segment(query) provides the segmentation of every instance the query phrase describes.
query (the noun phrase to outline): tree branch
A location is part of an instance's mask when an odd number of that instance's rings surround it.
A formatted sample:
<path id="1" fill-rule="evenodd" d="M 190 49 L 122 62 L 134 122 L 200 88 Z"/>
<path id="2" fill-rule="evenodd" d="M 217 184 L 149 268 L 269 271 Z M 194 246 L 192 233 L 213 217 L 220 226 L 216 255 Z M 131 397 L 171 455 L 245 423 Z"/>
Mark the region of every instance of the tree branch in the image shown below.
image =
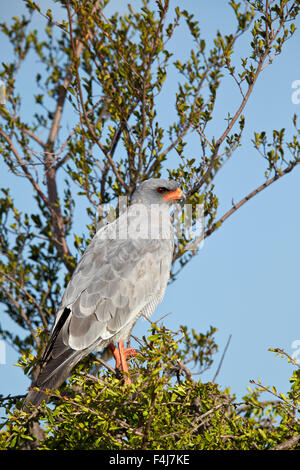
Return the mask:
<path id="1" fill-rule="evenodd" d="M 297 434 L 291 438 L 284 441 L 271 449 L 269 450 L 286 450 L 290 449 L 296 445 L 297 445 L 300 440 L 300 434 Z"/>
<path id="2" fill-rule="evenodd" d="M 48 201 L 47 197 L 43 192 L 38 184 L 28 169 L 28 167 L 21 157 L 13 143 L 10 137 L 5 133 L 3 129 L 0 128 L 0 134 L 6 141 L 9 145 L 10 148 L 23 171 L 25 176 L 30 182 L 40 198 L 41 198 L 46 205 L 48 205 Z"/>
<path id="3" fill-rule="evenodd" d="M 84 117 L 85 122 L 91 135 L 91 136 L 100 149 L 104 154 L 108 160 L 117 179 L 120 184 L 128 191 L 128 187 L 117 168 L 109 151 L 106 151 L 104 147 L 101 143 L 97 137 L 91 124 L 88 117 L 87 112 L 85 105 L 81 86 L 81 82 L 79 74 L 77 61 L 75 61 L 76 78 L 79 97 Z M 76 52 L 78 45 L 76 48 L 75 44 L 72 31 L 72 21 L 70 9 L 70 5 L 69 0 L 67 0 L 67 5 L 69 24 L 70 40 L 75 58 L 76 56 Z"/>
<path id="4" fill-rule="evenodd" d="M 263 68 L 264 63 L 270 53 L 272 44 L 275 40 L 283 26 L 285 22 L 281 21 L 277 30 L 271 37 L 267 36 L 266 40 L 267 42 L 267 46 L 265 51 L 260 57 L 252 82 L 249 84 L 247 92 L 243 97 L 242 101 L 239 107 L 235 113 L 233 117 L 228 123 L 227 127 L 217 141 L 214 149 L 210 158 L 210 163 L 205 173 L 193 187 L 186 195 L 187 199 L 188 198 L 198 191 L 202 186 L 203 184 L 207 182 L 211 175 L 217 161 L 219 149 L 232 129 L 245 107 L 249 99 L 258 78 Z"/>
<path id="5" fill-rule="evenodd" d="M 300 157 L 293 162 L 283 171 L 274 175 L 274 177 L 264 183 L 255 189 L 243 198 L 228 211 L 211 227 L 207 229 L 204 236 L 207 237 L 210 235 L 227 219 L 243 205 L 259 193 L 268 187 L 276 181 L 285 175 L 291 172 L 294 168 L 294 167 L 300 163 Z"/>
<path id="6" fill-rule="evenodd" d="M 212 383 L 215 383 L 217 377 L 221 369 L 225 356 L 231 340 L 232 335 L 230 334 L 225 347 L 219 364 L 216 372 L 213 378 Z"/>
<path id="7" fill-rule="evenodd" d="M 29 301 L 35 305 L 39 312 L 42 320 L 43 326 L 46 328 L 48 325 L 43 310 L 41 306 L 31 294 L 30 292 L 13 277 L 1 270 L 0 274 L 7 278 L 9 281 L 13 283 L 28 297 Z M 28 319 L 26 315 L 26 319 L 24 316 L 24 319 L 29 327 L 31 332 L 32 332 L 29 319 Z"/>
<path id="8" fill-rule="evenodd" d="M 67 244 L 63 218 L 59 201 L 56 179 L 56 175 L 55 158 L 52 153 L 54 149 L 54 144 L 58 134 L 61 121 L 68 88 L 73 77 L 72 66 L 71 64 L 66 72 L 64 80 L 59 92 L 57 103 L 48 138 L 46 148 L 49 151 L 45 155 L 44 161 L 47 187 L 48 193 L 48 206 L 50 205 L 52 214 L 54 214 L 53 220 L 53 224 L 56 241 L 56 246 L 57 250 L 69 272 L 73 272 L 73 267 L 68 260 L 71 256 L 71 252 L 70 252 Z M 76 46 L 73 45 L 73 54 L 75 63 L 80 56 L 83 50 L 83 44 L 81 41 L 77 41 Z M 100 2 L 98 0 L 92 8 L 92 13 L 96 11 L 99 7 Z"/>

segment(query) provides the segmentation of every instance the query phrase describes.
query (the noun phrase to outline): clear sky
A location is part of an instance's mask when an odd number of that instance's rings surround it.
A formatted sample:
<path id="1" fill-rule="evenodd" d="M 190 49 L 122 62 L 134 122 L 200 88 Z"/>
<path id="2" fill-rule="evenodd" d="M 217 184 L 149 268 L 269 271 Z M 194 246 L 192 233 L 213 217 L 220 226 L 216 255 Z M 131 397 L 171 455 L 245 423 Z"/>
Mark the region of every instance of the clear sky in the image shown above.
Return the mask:
<path id="1" fill-rule="evenodd" d="M 284 393 L 288 390 L 292 366 L 267 350 L 271 347 L 281 347 L 290 355 L 298 352 L 293 346 L 300 341 L 299 300 L 299 270 L 300 264 L 299 241 L 300 230 L 299 209 L 299 189 L 300 167 L 289 174 L 251 200 L 229 219 L 221 228 L 205 241 L 201 252 L 183 269 L 176 282 L 169 286 L 164 300 L 152 317 L 154 321 L 171 311 L 164 321 L 166 326 L 175 331 L 181 323 L 204 334 L 211 325 L 219 329 L 215 336 L 219 349 L 214 364 L 201 378 L 205 382 L 212 380 L 229 336 L 233 335 L 217 381 L 223 387 L 229 387 L 240 399 L 247 391 L 250 379 L 260 379 L 264 385 L 275 385 L 278 390 Z M 265 163 L 251 144 L 254 132 L 266 131 L 269 137 L 273 129 L 286 128 L 288 137 L 292 132 L 292 115 L 299 112 L 300 105 L 292 102 L 292 83 L 300 78 L 300 34 L 297 30 L 294 37 L 285 44 L 283 52 L 261 75 L 245 110 L 246 124 L 242 145 L 223 168 L 216 179 L 216 188 L 220 203 L 219 217 L 230 208 L 232 199 L 236 202 L 264 181 Z M 225 0 L 197 1 L 185 0 L 184 6 L 189 12 L 194 12 L 204 38 L 210 41 L 217 29 L 226 33 L 233 32 L 235 25 L 234 15 Z M 7 345 L 6 352 L 6 364 L 0 364 L 0 394 L 13 394 L 24 393 L 29 384 L 22 371 L 13 365 L 18 359 L 16 353 Z M 226 79 L 219 92 L 215 116 L 209 128 L 210 134 L 218 137 L 226 125 L 224 119 L 229 111 L 233 112 L 236 108 L 238 95 L 234 82 Z M 10 185 L 17 203 L 23 210 L 30 211 L 32 198 L 24 198 L 25 186 L 6 173 L 1 165 L 1 187 Z M 162 98 L 158 117 L 167 124 L 172 108 L 173 98 L 170 94 L 177 88 L 170 75 L 166 94 Z M 187 54 L 189 43 L 183 27 L 181 32 L 172 44 L 172 49 L 183 61 Z M 4 3 L 1 8 L 1 21 L 22 13 L 23 7 L 21 0 Z M 234 58 L 239 65 L 239 58 L 247 56 L 249 35 L 245 35 L 237 45 Z M 32 92 L 30 79 L 26 79 L 31 67 L 38 67 L 36 62 L 26 67 L 22 78 L 22 93 L 26 99 Z M 141 319 L 133 331 L 136 336 L 144 335 L 148 325 Z M 197 141 L 192 139 L 189 146 L 190 158 L 200 155 Z M 79 232 L 85 212 L 79 206 L 74 231 Z M 10 50 L 2 47 L 0 63 L 8 60 Z M 112 2 L 121 12 L 127 3 L 119 0 Z M 39 3 L 44 10 L 51 6 L 48 0 Z M 5 327 L 13 324 L 1 313 Z M 139 0 L 131 1 L 132 6 L 140 5 Z M 30 105 L 26 110 L 26 115 L 30 116 Z M 300 26 L 299 18 L 295 26 Z"/>

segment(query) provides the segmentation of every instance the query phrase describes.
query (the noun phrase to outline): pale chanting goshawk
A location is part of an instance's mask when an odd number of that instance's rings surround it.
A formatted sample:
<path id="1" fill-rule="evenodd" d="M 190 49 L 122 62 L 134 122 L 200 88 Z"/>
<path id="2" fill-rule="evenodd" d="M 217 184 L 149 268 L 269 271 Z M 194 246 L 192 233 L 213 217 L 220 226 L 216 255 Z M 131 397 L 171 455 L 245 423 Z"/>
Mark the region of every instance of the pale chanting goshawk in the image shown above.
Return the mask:
<path id="1" fill-rule="evenodd" d="M 41 390 L 58 388 L 67 378 L 76 364 L 85 356 L 94 351 L 100 351 L 109 346 L 116 361 L 116 367 L 120 367 L 125 374 L 125 381 L 130 382 L 126 358 L 136 352 L 133 348 L 124 348 L 124 342 L 128 340 L 132 329 L 140 315 L 149 317 L 163 298 L 169 278 L 174 246 L 174 232 L 171 224 L 170 205 L 184 196 L 176 181 L 160 179 L 150 179 L 140 184 L 133 194 L 130 206 L 115 221 L 102 227 L 98 230 L 82 256 L 68 284 L 59 307 L 54 325 L 42 359 L 40 371 L 36 380 L 31 384 L 31 388 L 36 387 L 41 391 L 31 390 L 26 396 L 22 410 L 27 410 L 28 403 L 36 406 L 48 398 Z M 119 344 L 117 349 L 113 343 Z"/>

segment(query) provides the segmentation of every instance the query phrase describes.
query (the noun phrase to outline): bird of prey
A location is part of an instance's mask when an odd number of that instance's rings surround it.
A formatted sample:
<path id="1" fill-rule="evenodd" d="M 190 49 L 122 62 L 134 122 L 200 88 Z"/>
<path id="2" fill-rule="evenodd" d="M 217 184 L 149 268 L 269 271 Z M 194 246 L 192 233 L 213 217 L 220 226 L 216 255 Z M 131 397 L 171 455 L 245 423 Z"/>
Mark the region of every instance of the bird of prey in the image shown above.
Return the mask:
<path id="1" fill-rule="evenodd" d="M 126 357 L 137 353 L 133 348 L 125 348 L 123 343 L 129 339 L 131 331 L 137 320 L 142 315 L 149 317 L 153 313 L 158 303 L 162 301 L 170 274 L 174 245 L 174 232 L 171 224 L 170 205 L 184 196 L 176 181 L 160 179 L 149 179 L 140 184 L 133 194 L 130 206 L 115 221 L 100 228 L 91 241 L 78 264 L 65 290 L 48 343 L 43 356 L 41 368 L 37 378 L 30 387 L 38 387 L 40 391 L 30 390 L 26 397 L 23 406 L 25 412 L 28 404 L 37 406 L 48 397 L 41 391 L 58 388 L 68 377 L 76 364 L 84 357 L 93 351 L 100 351 L 108 347 L 112 350 L 117 366 L 125 373 L 125 381 L 129 381 Z"/>

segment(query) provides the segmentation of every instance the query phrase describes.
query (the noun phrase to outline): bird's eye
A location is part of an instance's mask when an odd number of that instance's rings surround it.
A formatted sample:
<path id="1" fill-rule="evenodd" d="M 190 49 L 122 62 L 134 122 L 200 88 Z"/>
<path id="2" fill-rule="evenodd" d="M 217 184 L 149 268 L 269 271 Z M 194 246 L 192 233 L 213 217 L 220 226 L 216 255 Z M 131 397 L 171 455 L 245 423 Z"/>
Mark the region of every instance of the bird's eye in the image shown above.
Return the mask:
<path id="1" fill-rule="evenodd" d="M 157 190 L 158 193 L 162 194 L 166 192 L 167 190 L 167 189 L 163 187 L 159 187 Z"/>

